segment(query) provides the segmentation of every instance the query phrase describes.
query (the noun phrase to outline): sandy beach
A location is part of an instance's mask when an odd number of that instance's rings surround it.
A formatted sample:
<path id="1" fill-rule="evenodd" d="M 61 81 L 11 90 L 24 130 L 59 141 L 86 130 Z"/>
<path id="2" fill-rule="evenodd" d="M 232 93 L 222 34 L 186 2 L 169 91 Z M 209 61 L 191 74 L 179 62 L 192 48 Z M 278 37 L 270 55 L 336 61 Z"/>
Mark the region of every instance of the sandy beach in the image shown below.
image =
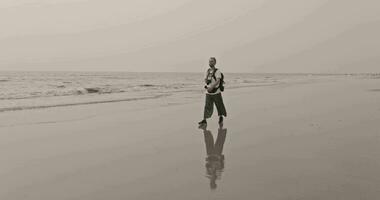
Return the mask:
<path id="1" fill-rule="evenodd" d="M 251 199 L 274 200 L 300 199 L 347 200 L 371 200 L 380 199 L 380 79 L 367 79 L 356 77 L 330 77 L 317 80 L 261 87 L 250 87 L 227 90 L 223 93 L 228 115 L 222 128 L 218 127 L 216 115 L 211 119 L 205 131 L 198 128 L 197 123 L 202 117 L 204 98 L 201 94 L 197 101 L 176 102 L 174 97 L 136 101 L 25 110 L 0 113 L 0 200 L 85 200 L 126 199 L 130 200 L 213 199 Z M 211 134 L 215 141 L 220 132 L 226 135 L 222 142 L 223 164 L 209 170 L 205 140 Z"/>

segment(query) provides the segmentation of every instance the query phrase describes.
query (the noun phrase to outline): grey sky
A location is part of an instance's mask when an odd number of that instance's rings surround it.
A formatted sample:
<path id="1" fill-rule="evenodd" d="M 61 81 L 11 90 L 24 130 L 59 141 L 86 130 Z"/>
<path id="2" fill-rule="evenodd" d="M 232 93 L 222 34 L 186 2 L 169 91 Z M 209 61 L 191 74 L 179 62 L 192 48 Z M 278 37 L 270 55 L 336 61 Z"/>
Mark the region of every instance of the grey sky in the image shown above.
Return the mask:
<path id="1" fill-rule="evenodd" d="M 233 0 L 57 0 L 1 0 L 0 5 L 0 70 L 41 70 L 120 71 L 203 71 L 210 55 L 217 57 L 220 67 L 229 72 L 374 72 L 378 71 L 380 44 L 378 37 L 380 33 L 380 2 L 372 0 Z"/>

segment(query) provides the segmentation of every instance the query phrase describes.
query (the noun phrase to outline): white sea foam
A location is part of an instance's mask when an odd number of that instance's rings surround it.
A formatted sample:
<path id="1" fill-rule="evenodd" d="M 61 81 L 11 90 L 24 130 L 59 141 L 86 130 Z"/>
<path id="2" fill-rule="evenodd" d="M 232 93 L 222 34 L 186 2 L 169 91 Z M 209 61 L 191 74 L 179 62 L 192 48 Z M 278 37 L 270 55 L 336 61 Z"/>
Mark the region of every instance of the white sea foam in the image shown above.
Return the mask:
<path id="1" fill-rule="evenodd" d="M 25 109 L 53 107 L 58 106 L 67 106 L 108 102 L 140 100 L 150 98 L 158 98 L 174 94 L 179 92 L 198 93 L 203 91 L 203 73 L 137 73 L 115 72 L 0 72 L 0 112 Z M 308 76 L 304 75 L 296 74 L 291 75 L 277 74 L 230 74 L 226 73 L 226 88 L 233 88 L 270 85 L 284 83 L 297 78 L 304 78 Z"/>

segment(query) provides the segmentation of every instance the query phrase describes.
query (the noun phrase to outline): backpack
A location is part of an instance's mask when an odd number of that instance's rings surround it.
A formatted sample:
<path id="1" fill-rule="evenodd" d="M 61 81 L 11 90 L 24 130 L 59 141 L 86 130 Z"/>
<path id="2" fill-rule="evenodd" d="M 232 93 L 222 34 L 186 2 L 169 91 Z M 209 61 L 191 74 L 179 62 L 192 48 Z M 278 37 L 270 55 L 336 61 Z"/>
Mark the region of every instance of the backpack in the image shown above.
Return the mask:
<path id="1" fill-rule="evenodd" d="M 221 92 L 222 91 L 223 93 L 224 89 L 224 83 L 225 85 L 224 79 L 224 75 L 225 74 L 221 73 L 221 77 L 219 85 L 219 87 L 216 87 L 213 92 L 215 91 L 215 93 L 218 88 L 219 88 Z M 212 75 L 212 76 L 216 81 L 216 77 L 215 74 L 218 69 L 216 67 Z"/>

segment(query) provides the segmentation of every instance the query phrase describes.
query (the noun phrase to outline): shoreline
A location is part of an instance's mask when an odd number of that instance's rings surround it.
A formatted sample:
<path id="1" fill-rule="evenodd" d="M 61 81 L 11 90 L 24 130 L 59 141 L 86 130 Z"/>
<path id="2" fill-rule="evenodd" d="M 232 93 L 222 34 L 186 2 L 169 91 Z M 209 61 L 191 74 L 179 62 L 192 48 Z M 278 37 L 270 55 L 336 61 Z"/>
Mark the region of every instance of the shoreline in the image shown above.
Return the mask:
<path id="1" fill-rule="evenodd" d="M 41 109 L 59 107 L 64 107 L 77 106 L 91 104 L 96 104 L 111 103 L 127 101 L 136 101 L 140 100 L 153 99 L 170 96 L 181 96 L 177 94 L 189 93 L 189 95 L 193 95 L 198 99 L 198 95 L 202 93 L 203 89 L 196 89 L 203 87 L 199 86 L 172 90 L 147 90 L 153 92 L 152 94 L 140 91 L 134 92 L 128 92 L 100 93 L 96 93 L 64 95 L 40 97 L 33 97 L 10 99 L 0 99 L 0 105 L 8 105 L 16 104 L 13 106 L 4 106 L 0 107 L 0 112 L 4 112 L 24 110 Z M 321 75 L 312 78 L 302 74 L 302 77 L 290 77 L 269 82 L 265 82 L 267 77 L 261 77 L 262 79 L 253 80 L 240 84 L 228 84 L 226 89 L 233 90 L 243 88 L 268 87 L 284 84 L 297 84 L 303 81 L 321 81 L 315 79 L 326 79 L 326 77 Z M 338 77 L 329 75 L 328 78 L 338 78 Z M 42 103 L 47 102 L 49 103 Z"/>

